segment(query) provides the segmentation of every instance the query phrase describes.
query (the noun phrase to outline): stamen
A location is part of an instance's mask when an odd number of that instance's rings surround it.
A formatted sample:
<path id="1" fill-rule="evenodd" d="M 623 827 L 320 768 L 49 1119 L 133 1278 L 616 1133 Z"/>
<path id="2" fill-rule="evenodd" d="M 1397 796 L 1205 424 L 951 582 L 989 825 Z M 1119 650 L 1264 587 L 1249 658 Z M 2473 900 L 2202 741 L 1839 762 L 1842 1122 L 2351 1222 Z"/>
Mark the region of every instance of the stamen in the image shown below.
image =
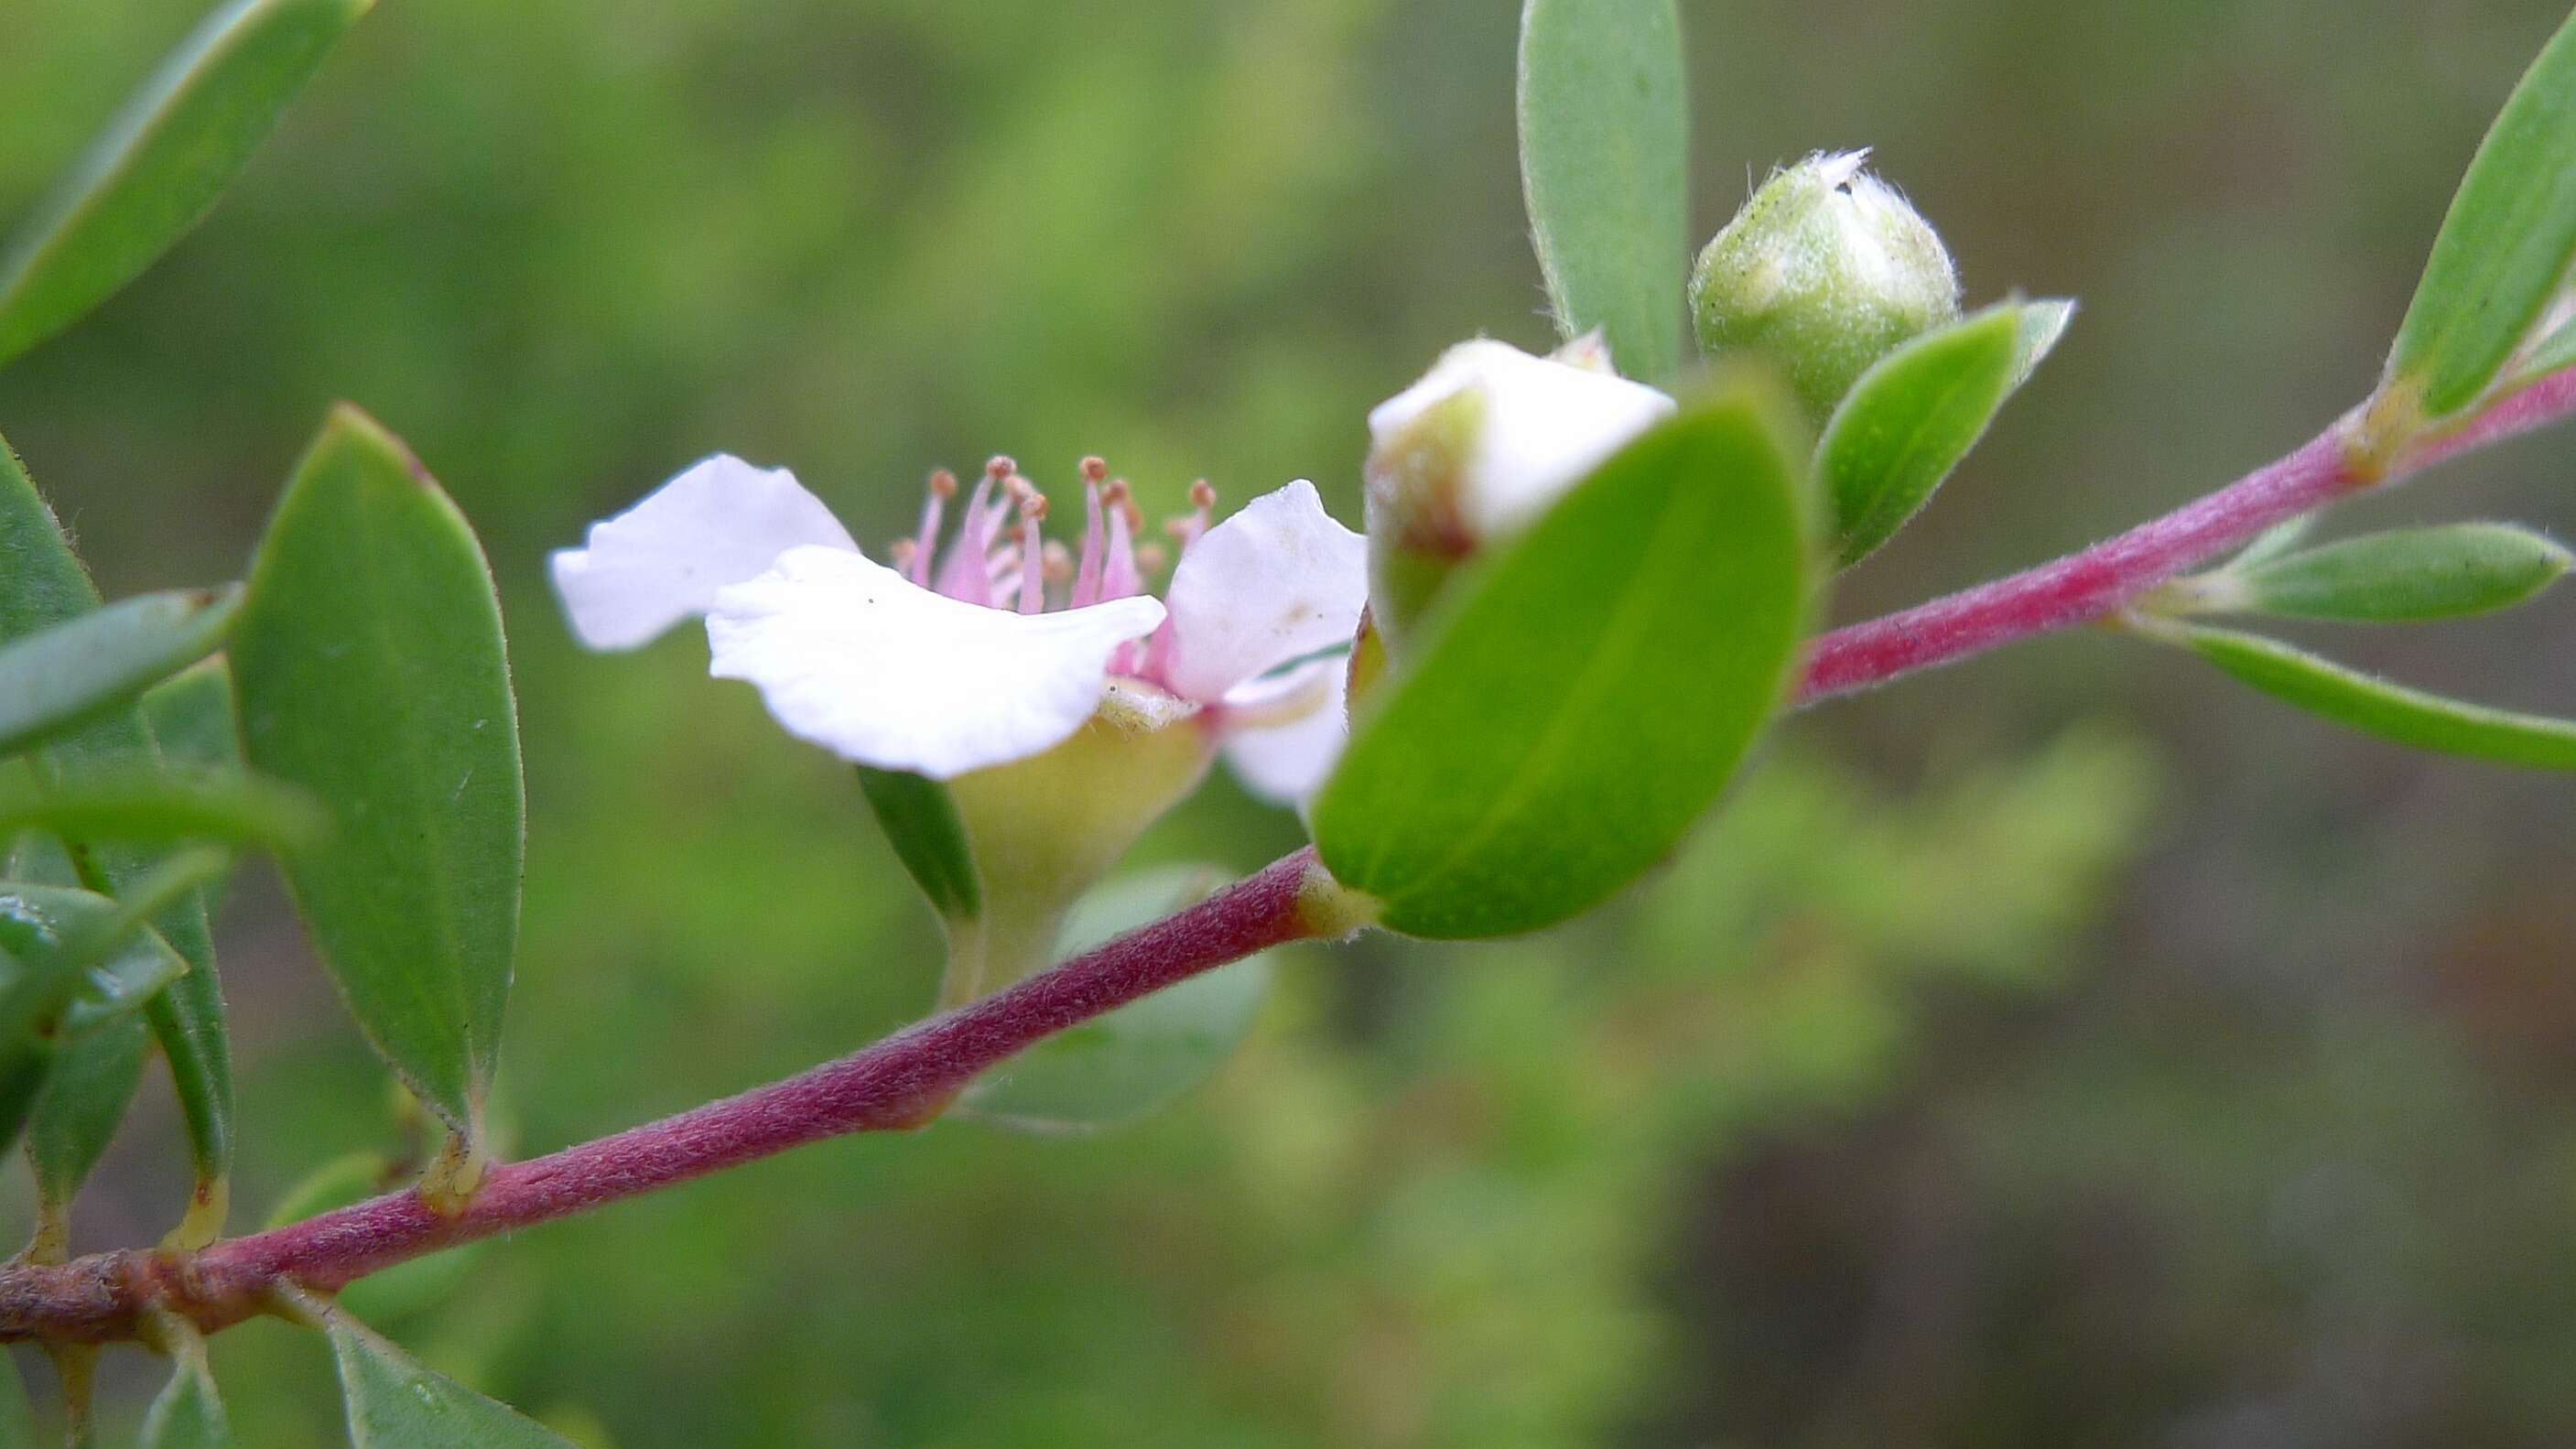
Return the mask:
<path id="1" fill-rule="evenodd" d="M 1098 479 L 1092 476 L 1099 459 L 1087 457 L 1084 461 L 1086 518 L 1081 556 L 1069 601 L 1069 607 L 1082 608 L 1099 601 L 1106 547 L 1101 488 Z"/>
<path id="2" fill-rule="evenodd" d="M 1021 563 L 1018 594 L 1018 610 L 1024 614 L 1036 614 L 1044 611 L 1044 550 L 1040 529 L 1047 512 L 1047 500 L 1028 479 L 1014 474 L 1007 480 L 1019 512 L 1019 536 L 1018 556 Z"/>
<path id="3" fill-rule="evenodd" d="M 1071 551 L 1061 541 L 1049 540 L 1044 545 L 1042 557 L 1043 577 L 1049 586 L 1063 585 L 1074 576 L 1075 564 Z"/>
<path id="4" fill-rule="evenodd" d="M 1149 574 L 1160 572 L 1168 562 L 1168 552 L 1161 543 L 1147 542 L 1136 547 L 1134 551 L 1137 567 L 1143 572 Z"/>
<path id="5" fill-rule="evenodd" d="M 993 602 L 990 553 L 1001 523 L 1001 509 L 992 504 L 990 496 L 998 480 L 989 465 L 972 493 L 963 512 L 958 539 L 936 572 L 936 592 L 966 602 L 989 607 Z M 995 459 L 996 463 L 1008 465 L 1008 459 Z M 1007 465 L 999 476 L 1008 476 Z"/>
<path id="6" fill-rule="evenodd" d="M 1125 480 L 1112 480 L 1102 493 L 1107 526 L 1107 537 L 1102 559 L 1099 599 L 1103 601 L 1134 596 L 1146 592 L 1138 569 L 1133 537 L 1135 530 L 1135 508 L 1128 498 Z"/>
<path id="7" fill-rule="evenodd" d="M 1216 497 L 1213 487 L 1204 478 L 1193 482 L 1188 495 L 1192 508 L 1191 514 L 1165 523 L 1166 530 L 1176 541 L 1183 554 L 1203 536 L 1210 524 L 1210 516 Z"/>
<path id="8" fill-rule="evenodd" d="M 920 545 L 913 555 L 898 562 L 898 569 L 917 586 L 929 587 L 946 501 L 955 495 L 958 485 L 954 474 L 943 468 L 930 473 L 917 537 Z"/>
<path id="9" fill-rule="evenodd" d="M 889 547 L 889 556 L 897 571 L 917 583 L 921 583 L 920 579 L 914 577 L 916 564 L 922 551 L 915 539 L 907 537 L 895 540 Z"/>

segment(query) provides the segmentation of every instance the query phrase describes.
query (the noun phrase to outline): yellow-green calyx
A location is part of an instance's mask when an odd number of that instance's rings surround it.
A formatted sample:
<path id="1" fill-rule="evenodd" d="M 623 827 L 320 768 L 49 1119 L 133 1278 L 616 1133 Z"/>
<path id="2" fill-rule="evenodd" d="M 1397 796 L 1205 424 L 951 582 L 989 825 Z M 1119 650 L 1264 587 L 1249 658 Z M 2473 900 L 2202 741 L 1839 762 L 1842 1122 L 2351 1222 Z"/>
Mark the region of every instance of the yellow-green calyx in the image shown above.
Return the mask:
<path id="1" fill-rule="evenodd" d="M 1953 263 L 1936 233 L 1899 193 L 1862 169 L 1867 152 L 1816 155 L 1775 173 L 1701 253 L 1690 282 L 1690 304 L 1701 347 L 1711 355 L 1732 351 L 1758 353 L 1783 371 L 1813 425 L 1820 427 L 1862 372 L 1901 343 L 1959 317 L 1959 288 Z"/>
<path id="2" fill-rule="evenodd" d="M 1125 679 L 1113 683 L 1098 712 L 1066 741 L 1034 757 L 963 774 L 948 782 L 979 879 L 980 912 L 946 919 L 950 950 L 941 1004 L 951 1007 L 990 993 L 1050 965 L 1065 915 L 1077 898 L 1103 878 L 1146 828 L 1198 785 L 1214 756 L 1214 739 L 1195 717 L 1194 707 L 1150 685 Z"/>

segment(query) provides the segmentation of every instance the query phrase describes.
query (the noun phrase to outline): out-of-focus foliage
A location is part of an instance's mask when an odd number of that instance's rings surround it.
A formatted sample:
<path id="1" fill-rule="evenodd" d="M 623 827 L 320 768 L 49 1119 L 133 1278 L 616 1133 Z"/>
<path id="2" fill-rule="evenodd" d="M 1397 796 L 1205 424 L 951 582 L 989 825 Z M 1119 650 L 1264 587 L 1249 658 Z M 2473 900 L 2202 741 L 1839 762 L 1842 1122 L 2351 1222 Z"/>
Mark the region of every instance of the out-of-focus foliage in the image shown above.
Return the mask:
<path id="1" fill-rule="evenodd" d="M 471 1269 L 360 1310 L 432 1365 L 594 1444 L 1225 1444 L 2553 1445 L 2576 1433 L 2576 1267 L 2563 1230 L 2576 1181 L 2564 787 L 2407 758 L 2145 653 L 2074 638 L 1810 714 L 1670 877 L 1591 926 L 1497 948 L 1305 952 L 1245 1058 L 1170 1114 L 1124 1134 L 1037 1142 L 968 1126 L 832 1145 L 486 1248 Z M 978 0 L 446 0 L 382 5 L 348 39 L 209 222 L 88 323 L 0 371 L 0 422 L 60 505 L 112 597 L 238 575 L 281 475 L 331 398 L 354 397 L 413 443 L 487 539 L 510 627 L 530 777 L 528 922 L 492 1131 L 537 1151 L 798 1068 L 911 1018 L 933 993 L 938 942 L 844 768 L 781 740 L 745 690 L 707 683 L 694 639 L 618 660 L 576 654 L 538 577 L 544 550 L 714 448 L 793 467 L 876 543 L 906 529 L 920 473 L 1009 450 L 1048 482 L 1099 450 L 1158 508 L 1203 472 L 1234 500 L 1305 474 L 1354 520 L 1365 410 L 1470 331 L 1546 345 L 1511 148 L 1514 8 L 1484 0 Z M 1916 524 L 1848 581 L 1846 615 L 1888 607 L 2075 544 L 2280 451 L 2368 387 L 2465 157 L 2564 6 L 2553 0 L 2302 0 L 2260 6 L 1749 0 L 1690 7 L 1698 235 L 1741 202 L 1745 169 L 1859 143 L 1942 225 L 1972 293 L 2079 293 L 2086 318 Z M 380 1076 L 258 871 L 222 923 L 241 1063 L 241 1224 L 334 1156 L 391 1148 Z M 204 7 L 196 0 L 2 0 L 0 208 L 15 215 Z M 2551 608 L 2337 647 L 2357 664 L 2534 708 L 2576 692 L 2576 632 Z M 333 1443 L 329 1358 L 304 1334 L 256 1323 L 210 1345 L 240 1443 Z M 76 1247 L 152 1241 L 185 1185 L 177 1122 L 156 1082 L 80 1204 Z M 2447 475 L 2441 511 L 2567 520 L 2563 434 Z M 1140 857 L 1257 864 L 1295 841 L 1291 822 L 1218 790 L 1148 838 Z M 2168 741 L 2159 829 L 2136 836 L 2143 779 L 2128 747 L 2058 728 L 2112 710 Z M 133 1353 L 107 1359 L 111 1410 L 132 1426 L 161 1376 Z M 2353 526 L 2419 521 L 2402 493 Z"/>

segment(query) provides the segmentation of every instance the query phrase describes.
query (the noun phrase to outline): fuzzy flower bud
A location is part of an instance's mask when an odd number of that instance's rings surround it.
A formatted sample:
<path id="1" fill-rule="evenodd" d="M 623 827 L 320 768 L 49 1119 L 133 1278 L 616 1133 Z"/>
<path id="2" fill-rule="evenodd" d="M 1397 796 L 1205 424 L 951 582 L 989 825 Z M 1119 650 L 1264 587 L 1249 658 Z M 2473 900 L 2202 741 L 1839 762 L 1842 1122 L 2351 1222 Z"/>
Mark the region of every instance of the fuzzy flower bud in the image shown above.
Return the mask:
<path id="1" fill-rule="evenodd" d="M 1897 345 L 1959 316 L 1959 288 L 1952 261 L 1935 231 L 1895 190 L 1863 170 L 1866 151 L 1818 155 L 1775 173 L 1701 253 L 1690 282 L 1691 310 L 1703 350 L 1752 349 L 1781 366 L 1810 420 L 1820 426 L 1863 371 Z"/>
<path id="2" fill-rule="evenodd" d="M 1540 358 L 1498 341 L 1478 339 L 1451 347 L 1422 379 L 1369 414 L 1372 447 L 1366 469 L 1373 603 L 1378 627 L 1395 644 L 1452 568 L 1471 554 L 1528 526 L 1614 452 L 1676 410 L 1671 397 L 1616 375 L 1598 338 L 1580 339 L 1555 357 Z"/>

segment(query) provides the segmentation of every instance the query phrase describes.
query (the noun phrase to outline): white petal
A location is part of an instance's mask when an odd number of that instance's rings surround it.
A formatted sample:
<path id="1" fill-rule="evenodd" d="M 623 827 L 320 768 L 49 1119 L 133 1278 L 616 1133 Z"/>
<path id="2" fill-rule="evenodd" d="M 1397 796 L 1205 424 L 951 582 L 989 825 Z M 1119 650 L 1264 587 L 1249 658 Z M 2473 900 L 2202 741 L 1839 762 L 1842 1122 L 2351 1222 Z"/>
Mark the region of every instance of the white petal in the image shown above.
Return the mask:
<path id="1" fill-rule="evenodd" d="M 820 545 L 855 551 L 856 545 L 832 514 L 784 469 L 760 470 L 730 455 L 717 455 L 688 469 L 625 512 L 590 527 L 585 548 L 560 550 L 551 557 L 551 575 L 578 638 L 593 650 L 629 649 L 648 642 L 682 620 L 705 612 L 718 589 L 762 574 L 790 547 Z"/>
<path id="2" fill-rule="evenodd" d="M 1297 657 L 1351 639 L 1367 594 L 1366 540 L 1327 515 L 1311 482 L 1300 480 L 1252 501 L 1186 550 L 1167 590 L 1176 653 L 1166 680 L 1177 694 L 1202 703 L 1215 702 L 1232 686 Z"/>
<path id="3" fill-rule="evenodd" d="M 1322 785 L 1346 742 L 1347 657 L 1331 657 L 1291 672 L 1277 681 L 1263 680 L 1246 684 L 1228 696 L 1227 706 L 1260 723 L 1229 728 L 1224 735 L 1224 752 L 1230 766 L 1253 793 L 1274 802 L 1301 806 Z"/>
<path id="4" fill-rule="evenodd" d="M 1622 446 L 1675 411 L 1673 399 L 1651 387 L 1568 362 L 1532 356 L 1498 340 L 1478 339 L 1452 347 L 1418 383 L 1370 412 L 1369 423 L 1374 443 L 1382 448 L 1427 409 L 1469 388 L 1482 392 L 1484 403 L 1473 456 L 1465 461 L 1457 503 L 1460 516 L 1476 539 L 1496 539 L 1535 520 L 1567 490 Z"/>
<path id="5" fill-rule="evenodd" d="M 942 778 L 1040 753 L 1071 735 L 1094 711 L 1105 690 L 1107 661 L 1118 645 L 1153 631 L 1165 617 L 1162 604 L 1144 596 L 1073 610 L 1031 615 L 973 605 L 931 592 L 853 551 L 803 546 L 785 553 L 767 573 L 718 592 L 707 615 L 714 677 L 750 680 L 787 731 L 855 762 Z"/>

